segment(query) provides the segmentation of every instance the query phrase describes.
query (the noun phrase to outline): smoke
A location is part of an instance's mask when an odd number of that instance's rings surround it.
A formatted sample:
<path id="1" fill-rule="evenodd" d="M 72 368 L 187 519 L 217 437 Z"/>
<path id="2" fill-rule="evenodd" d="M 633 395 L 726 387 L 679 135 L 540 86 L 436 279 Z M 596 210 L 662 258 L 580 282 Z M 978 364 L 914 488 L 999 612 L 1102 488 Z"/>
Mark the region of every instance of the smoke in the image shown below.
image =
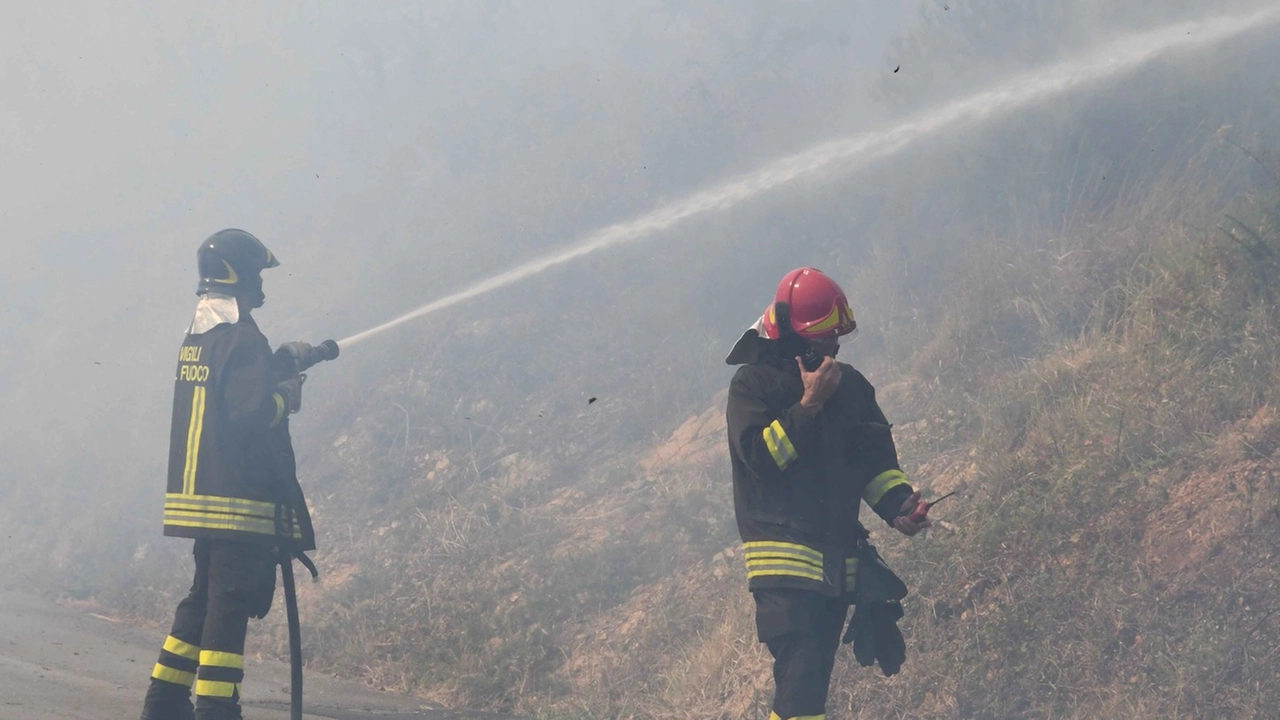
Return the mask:
<path id="1" fill-rule="evenodd" d="M 599 250 L 649 237 L 696 216 L 730 209 L 784 184 L 823 173 L 848 173 L 901 151 L 913 143 L 946 130 L 961 129 L 1011 113 L 1030 104 L 1049 99 L 1088 84 L 1108 80 L 1167 54 L 1207 47 L 1280 20 L 1280 7 L 1249 14 L 1221 16 L 1194 22 L 1180 23 L 1123 37 L 1071 59 L 1016 76 L 992 88 L 912 116 L 892 127 L 822 144 L 771 163 L 754 172 L 694 194 L 680 201 L 657 209 L 633 220 L 605 227 L 564 250 L 538 258 L 429 303 L 402 316 L 339 341 L 342 347 L 349 347 L 402 324 L 509 285 Z"/>

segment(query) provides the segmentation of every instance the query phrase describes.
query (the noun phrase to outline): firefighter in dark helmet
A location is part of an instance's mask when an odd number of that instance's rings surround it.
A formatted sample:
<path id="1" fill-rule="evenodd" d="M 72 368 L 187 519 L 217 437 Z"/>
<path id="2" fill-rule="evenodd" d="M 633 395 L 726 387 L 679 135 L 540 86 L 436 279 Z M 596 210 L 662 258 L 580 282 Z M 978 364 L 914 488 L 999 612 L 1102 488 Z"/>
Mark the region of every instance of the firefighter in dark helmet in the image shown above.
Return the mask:
<path id="1" fill-rule="evenodd" d="M 840 337 L 854 333 L 857 325 L 844 293 L 834 281 L 814 268 L 799 268 L 785 276 L 764 316 L 740 338 L 726 361 L 739 367 L 728 391 L 727 420 L 736 517 L 745 552 L 749 588 L 755 599 L 757 633 L 773 655 L 775 691 L 771 720 L 824 719 L 829 682 L 849 607 L 855 607 L 844 642 L 853 642 L 855 655 L 863 666 L 878 662 L 885 675 L 896 674 L 905 658 L 905 646 L 897 625 L 906 588 L 878 556 L 857 516 L 864 500 L 883 521 L 906 535 L 914 535 L 930 523 L 907 518 L 921 500 L 899 467 L 889 425 L 866 378 L 849 364 L 835 362 Z"/>
<path id="2" fill-rule="evenodd" d="M 280 263 L 253 234 L 228 228 L 202 242 L 197 259 L 200 276 L 198 307 L 178 356 L 164 518 L 164 535 L 194 539 L 195 576 L 190 592 L 178 605 L 171 631 L 152 674 L 142 713 L 143 720 L 229 720 L 241 717 L 239 702 L 248 619 L 265 617 L 272 603 L 280 551 L 296 555 L 314 548 L 314 537 L 305 501 L 297 481 L 287 417 L 301 406 L 302 377 L 289 361 L 308 349 L 303 343 L 288 343 L 274 354 L 250 313 L 264 303 L 261 272 Z"/>

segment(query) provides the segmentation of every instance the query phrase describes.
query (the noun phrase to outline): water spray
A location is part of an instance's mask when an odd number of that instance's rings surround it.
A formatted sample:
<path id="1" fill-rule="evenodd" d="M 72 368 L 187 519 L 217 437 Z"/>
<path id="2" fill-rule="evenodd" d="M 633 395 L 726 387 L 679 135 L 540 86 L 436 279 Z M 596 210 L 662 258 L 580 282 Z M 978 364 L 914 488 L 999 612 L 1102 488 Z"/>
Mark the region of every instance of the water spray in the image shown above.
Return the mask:
<path id="1" fill-rule="evenodd" d="M 756 171 L 696 193 L 684 200 L 659 208 L 637 218 L 600 229 L 566 249 L 526 263 L 457 291 L 383 324 L 371 328 L 338 342 L 344 349 L 404 323 L 511 284 L 593 252 L 653 235 L 698 215 L 728 209 L 789 182 L 825 171 L 847 174 L 874 161 L 894 155 L 911 144 L 946 129 L 970 127 L 1091 83 L 1114 77 L 1170 52 L 1211 46 L 1248 31 L 1280 21 L 1280 8 L 1275 7 L 1246 15 L 1226 15 L 1195 22 L 1181 23 L 1127 36 L 1101 46 L 1078 57 L 1018 75 L 990 89 L 911 116 L 895 126 L 821 144 L 804 151 L 774 161 Z"/>

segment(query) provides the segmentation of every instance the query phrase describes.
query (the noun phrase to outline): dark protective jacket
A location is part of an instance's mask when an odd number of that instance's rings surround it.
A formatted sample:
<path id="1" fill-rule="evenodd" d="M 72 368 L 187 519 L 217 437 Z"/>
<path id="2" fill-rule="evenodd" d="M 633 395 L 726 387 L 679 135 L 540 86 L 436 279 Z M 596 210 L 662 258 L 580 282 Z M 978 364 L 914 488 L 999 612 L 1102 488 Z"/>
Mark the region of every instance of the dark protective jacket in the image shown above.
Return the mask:
<path id="1" fill-rule="evenodd" d="M 164 533 L 169 536 L 242 540 L 285 545 L 296 552 L 314 549 L 314 534 L 296 472 L 295 458 L 289 433 L 285 398 L 274 390 L 281 379 L 272 373 L 272 354 L 267 340 L 250 317 L 243 314 L 238 322 L 219 324 L 203 334 L 187 336 L 181 349 L 176 374 L 167 489 L 164 516 Z"/>
<path id="2" fill-rule="evenodd" d="M 887 420 L 876 402 L 874 388 L 861 373 L 842 362 L 842 377 L 837 391 L 815 415 L 800 408 L 803 386 L 796 360 L 774 350 L 774 343 L 761 341 L 762 350 L 754 361 L 739 368 L 732 381 L 727 403 L 727 421 L 737 523 L 744 545 L 750 589 L 791 588 L 817 591 L 826 595 L 852 597 L 859 550 L 869 535 L 858 519 L 861 501 L 865 501 L 890 525 L 912 489 L 901 470 Z"/>

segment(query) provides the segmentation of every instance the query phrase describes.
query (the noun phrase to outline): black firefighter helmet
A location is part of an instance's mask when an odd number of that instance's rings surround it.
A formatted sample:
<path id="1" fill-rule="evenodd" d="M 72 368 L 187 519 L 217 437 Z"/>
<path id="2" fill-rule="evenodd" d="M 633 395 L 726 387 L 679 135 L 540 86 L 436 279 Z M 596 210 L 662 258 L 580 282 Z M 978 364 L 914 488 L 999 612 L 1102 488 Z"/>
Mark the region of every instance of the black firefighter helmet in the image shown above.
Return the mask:
<path id="1" fill-rule="evenodd" d="M 278 266 L 279 262 L 273 254 L 258 238 L 240 229 L 224 229 L 207 238 L 201 245 L 197 254 L 198 269 L 201 277 L 197 294 L 202 295 L 212 292 L 226 294 L 248 301 L 252 307 L 260 307 L 265 299 L 262 289 L 261 270 Z"/>

